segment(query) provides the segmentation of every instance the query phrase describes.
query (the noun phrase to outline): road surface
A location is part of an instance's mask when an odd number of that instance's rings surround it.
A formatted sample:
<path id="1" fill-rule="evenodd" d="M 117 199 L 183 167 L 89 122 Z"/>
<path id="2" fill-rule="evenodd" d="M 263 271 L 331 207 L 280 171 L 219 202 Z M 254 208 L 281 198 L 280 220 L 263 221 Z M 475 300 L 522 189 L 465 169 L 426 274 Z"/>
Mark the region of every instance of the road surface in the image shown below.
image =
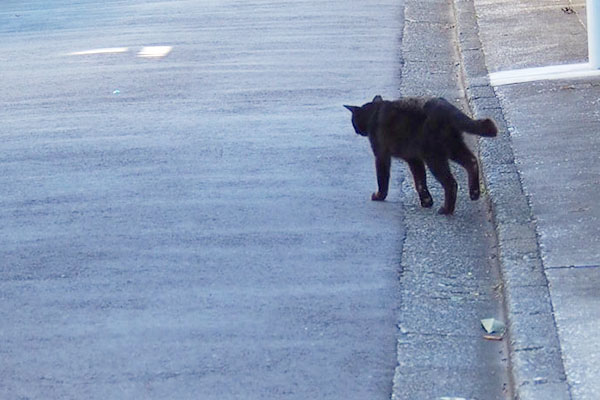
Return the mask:
<path id="1" fill-rule="evenodd" d="M 354 134 L 344 104 L 362 104 L 376 94 L 396 98 L 410 71 L 400 72 L 411 50 L 401 46 L 404 33 L 404 4 L 389 0 L 370 2 L 266 1 L 58 2 L 5 0 L 0 7 L 3 97 L 0 157 L 0 299 L 0 358 L 0 398 L 140 398 L 215 399 L 242 398 L 339 399 L 390 398 L 395 367 L 420 360 L 409 352 L 395 352 L 408 320 L 424 322 L 436 313 L 428 308 L 411 309 L 424 286 L 414 287 L 414 296 L 407 296 L 407 259 L 422 260 L 431 249 L 404 251 L 414 238 L 406 228 L 426 217 L 438 236 L 445 232 L 444 220 L 416 208 L 403 165 L 393 166 L 394 185 L 385 204 L 368 201 L 375 184 L 372 156 L 367 141 Z M 410 381 L 421 386 L 432 386 L 428 376 L 415 367 Z M 479 315 L 474 311 L 468 329 L 475 332 Z M 480 368 L 477 357 L 468 359 L 470 371 Z M 430 349 L 424 346 L 417 353 L 429 360 Z M 487 257 L 486 246 L 477 249 L 478 257 Z M 470 332 L 468 342 L 481 340 Z M 457 246 L 447 242 L 441 252 Z"/>

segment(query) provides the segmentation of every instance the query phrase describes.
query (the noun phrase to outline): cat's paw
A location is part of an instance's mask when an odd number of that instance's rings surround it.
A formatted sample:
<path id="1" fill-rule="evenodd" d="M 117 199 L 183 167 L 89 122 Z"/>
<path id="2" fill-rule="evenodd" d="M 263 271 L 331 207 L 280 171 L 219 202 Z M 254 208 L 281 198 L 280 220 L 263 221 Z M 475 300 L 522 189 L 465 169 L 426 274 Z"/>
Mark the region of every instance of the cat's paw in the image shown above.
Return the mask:
<path id="1" fill-rule="evenodd" d="M 433 200 L 431 196 L 430 195 L 428 196 L 424 196 L 420 198 L 420 202 L 422 207 L 425 208 L 431 208 L 433 205 Z"/>
<path id="2" fill-rule="evenodd" d="M 479 188 L 475 188 L 477 189 L 470 190 L 470 196 L 471 200 L 478 200 L 480 197 L 480 192 Z"/>
<path id="3" fill-rule="evenodd" d="M 444 206 L 443 206 L 438 210 L 438 214 L 443 215 L 449 215 L 453 214 L 453 211 L 455 210 L 451 210 L 447 208 Z"/>
<path id="4" fill-rule="evenodd" d="M 371 199 L 373 201 L 384 201 L 387 195 L 388 194 L 383 194 L 379 192 L 376 192 L 372 194 Z"/>

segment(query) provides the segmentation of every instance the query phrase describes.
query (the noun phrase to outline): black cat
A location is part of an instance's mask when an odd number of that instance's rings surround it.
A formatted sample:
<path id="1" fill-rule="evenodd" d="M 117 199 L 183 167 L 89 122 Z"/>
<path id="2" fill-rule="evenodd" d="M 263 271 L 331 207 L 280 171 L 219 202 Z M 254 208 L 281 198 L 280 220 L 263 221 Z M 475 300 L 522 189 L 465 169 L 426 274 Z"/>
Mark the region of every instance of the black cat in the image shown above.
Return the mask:
<path id="1" fill-rule="evenodd" d="M 478 163 L 476 158 L 464 143 L 462 132 L 491 137 L 497 134 L 496 124 L 490 119 L 473 120 L 443 98 L 405 98 L 394 101 L 385 101 L 378 95 L 372 101 L 361 106 L 344 106 L 352 112 L 352 123 L 357 134 L 368 137 L 375 157 L 378 186 L 378 191 L 372 195 L 371 200 L 382 201 L 387 197 L 390 173 L 391 157 L 403 158 L 408 164 L 413 175 L 416 189 L 423 207 L 432 207 L 433 200 L 427 188 L 425 163 L 434 176 L 443 186 L 445 195 L 444 205 L 438 210 L 439 214 L 452 214 L 455 208 L 457 189 L 457 183 L 451 173 L 448 160 L 453 160 L 465 168 L 468 173 L 470 199 L 477 200 L 480 196 Z"/>

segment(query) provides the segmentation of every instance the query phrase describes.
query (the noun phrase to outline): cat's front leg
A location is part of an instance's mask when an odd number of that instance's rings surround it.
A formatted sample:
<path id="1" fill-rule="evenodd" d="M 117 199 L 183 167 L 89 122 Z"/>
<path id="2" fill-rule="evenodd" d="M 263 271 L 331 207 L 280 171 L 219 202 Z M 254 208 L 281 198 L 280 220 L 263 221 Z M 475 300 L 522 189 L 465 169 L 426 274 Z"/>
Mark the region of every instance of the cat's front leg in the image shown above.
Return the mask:
<path id="1" fill-rule="evenodd" d="M 376 201 L 384 201 L 387 196 L 389 183 L 391 160 L 391 156 L 376 156 L 376 170 L 378 185 L 378 191 L 371 196 L 371 200 Z"/>

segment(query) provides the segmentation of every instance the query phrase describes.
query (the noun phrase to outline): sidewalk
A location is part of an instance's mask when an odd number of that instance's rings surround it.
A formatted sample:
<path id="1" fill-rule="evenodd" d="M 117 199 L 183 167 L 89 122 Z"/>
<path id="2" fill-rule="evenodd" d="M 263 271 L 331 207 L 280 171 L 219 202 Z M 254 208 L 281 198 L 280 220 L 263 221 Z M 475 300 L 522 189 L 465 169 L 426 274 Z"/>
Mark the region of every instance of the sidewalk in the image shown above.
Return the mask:
<path id="1" fill-rule="evenodd" d="M 490 194 L 500 248 L 500 259 L 507 305 L 511 359 L 516 395 L 519 399 L 600 399 L 600 393 L 600 308 L 600 210 L 597 206 L 600 177 L 600 78 L 542 81 L 490 87 L 487 73 L 524 68 L 587 62 L 587 40 L 584 2 L 538 0 L 528 1 L 454 0 L 459 40 L 469 101 L 476 115 L 491 115 L 497 120 L 503 133 L 497 140 L 481 142 L 481 154 L 486 183 Z"/>

